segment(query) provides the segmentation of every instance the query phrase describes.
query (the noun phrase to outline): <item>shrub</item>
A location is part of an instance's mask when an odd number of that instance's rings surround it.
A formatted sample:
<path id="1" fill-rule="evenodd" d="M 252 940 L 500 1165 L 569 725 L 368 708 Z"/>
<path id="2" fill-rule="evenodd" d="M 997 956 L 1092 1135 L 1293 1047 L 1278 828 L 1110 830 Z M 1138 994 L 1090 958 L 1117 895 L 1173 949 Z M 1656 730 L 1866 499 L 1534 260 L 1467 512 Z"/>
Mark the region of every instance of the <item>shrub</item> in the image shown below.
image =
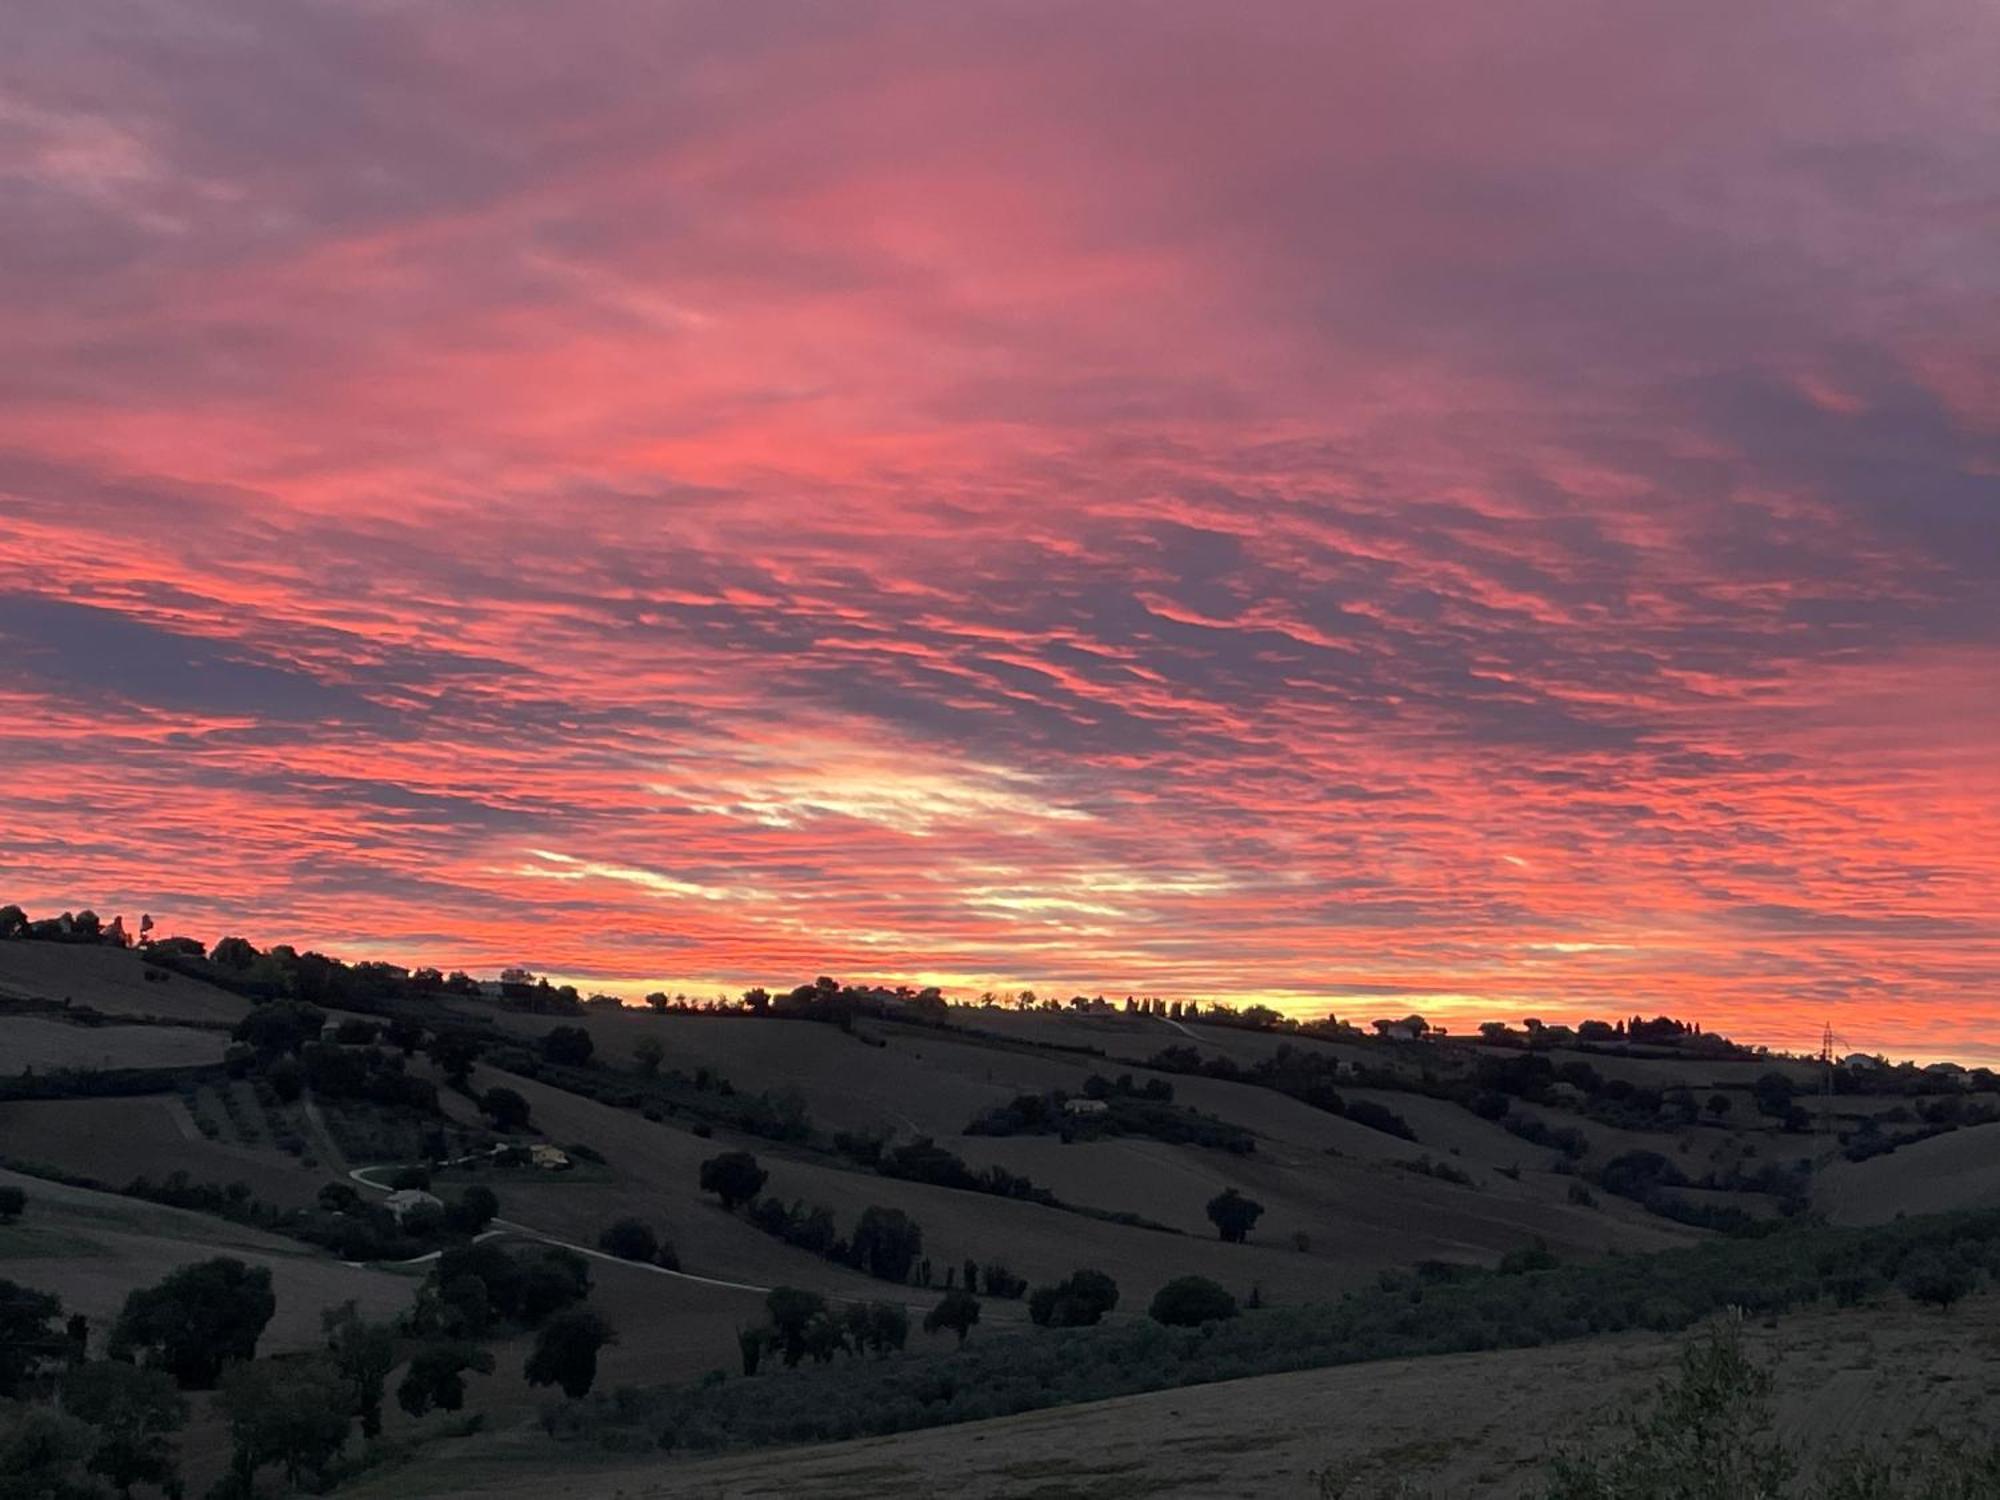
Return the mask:
<path id="1" fill-rule="evenodd" d="M 1237 1302 L 1227 1290 L 1211 1279 L 1191 1275 L 1174 1279 L 1159 1289 L 1150 1304 L 1149 1314 L 1153 1320 L 1167 1326 L 1190 1327 L 1237 1317 Z"/>
<path id="2" fill-rule="evenodd" d="M 23 1189 L 13 1186 L 0 1187 L 0 1224 L 12 1223 L 26 1210 L 27 1198 Z"/>

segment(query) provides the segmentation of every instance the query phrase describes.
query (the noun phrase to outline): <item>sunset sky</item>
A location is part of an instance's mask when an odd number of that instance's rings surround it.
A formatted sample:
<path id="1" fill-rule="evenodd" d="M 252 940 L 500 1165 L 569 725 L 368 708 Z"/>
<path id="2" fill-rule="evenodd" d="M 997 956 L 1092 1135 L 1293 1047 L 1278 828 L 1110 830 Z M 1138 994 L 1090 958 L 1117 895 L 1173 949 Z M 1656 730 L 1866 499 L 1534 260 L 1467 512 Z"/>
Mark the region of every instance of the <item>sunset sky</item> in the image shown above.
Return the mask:
<path id="1" fill-rule="evenodd" d="M 2000 7 L 1960 3 L 1222 3 L 709 5 L 66 0 L 0 8 L 0 901 L 156 915 L 163 929 L 490 971 L 511 963 L 626 994 L 845 978 L 1278 1003 L 1303 1015 L 1501 1017 L 1670 1012 L 1773 1045 L 1815 1046 L 1823 1020 L 1868 1051 L 2000 1052 Z"/>

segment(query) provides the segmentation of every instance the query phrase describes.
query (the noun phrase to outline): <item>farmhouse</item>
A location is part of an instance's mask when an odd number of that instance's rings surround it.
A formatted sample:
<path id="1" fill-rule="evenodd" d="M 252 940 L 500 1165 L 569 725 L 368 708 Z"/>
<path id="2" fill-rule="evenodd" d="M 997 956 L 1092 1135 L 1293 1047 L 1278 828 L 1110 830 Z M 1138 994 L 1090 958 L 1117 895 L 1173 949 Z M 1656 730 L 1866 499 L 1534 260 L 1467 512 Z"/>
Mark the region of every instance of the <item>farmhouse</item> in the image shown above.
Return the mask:
<path id="1" fill-rule="evenodd" d="M 400 1222 L 411 1211 L 424 1208 L 432 1208 L 443 1211 L 442 1199 L 422 1190 L 406 1188 L 391 1192 L 386 1199 L 386 1205 Z"/>
<path id="2" fill-rule="evenodd" d="M 1066 1113 L 1072 1117 L 1099 1116 L 1108 1114 L 1108 1104 L 1102 1100 L 1090 1098 L 1070 1098 L 1064 1101 L 1063 1107 Z"/>
<path id="3" fill-rule="evenodd" d="M 532 1165 L 543 1170 L 556 1171 L 569 1170 L 573 1165 L 569 1156 L 559 1148 L 545 1144 L 539 1144 L 532 1147 L 529 1154 Z"/>

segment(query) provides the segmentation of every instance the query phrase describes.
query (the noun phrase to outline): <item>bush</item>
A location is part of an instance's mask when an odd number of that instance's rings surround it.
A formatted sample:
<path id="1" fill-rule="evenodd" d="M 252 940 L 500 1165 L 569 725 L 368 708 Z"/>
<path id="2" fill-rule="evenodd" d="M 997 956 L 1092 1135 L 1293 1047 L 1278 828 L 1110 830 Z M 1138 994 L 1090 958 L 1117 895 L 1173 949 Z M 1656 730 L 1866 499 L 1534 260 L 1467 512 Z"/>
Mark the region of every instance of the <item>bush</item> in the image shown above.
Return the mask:
<path id="1" fill-rule="evenodd" d="M 28 1198 L 22 1188 L 11 1186 L 0 1187 L 0 1225 L 14 1222 L 25 1210 Z"/>
<path id="2" fill-rule="evenodd" d="M 1149 1307 L 1149 1314 L 1153 1320 L 1167 1326 L 1191 1327 L 1232 1318 L 1238 1316 L 1238 1306 L 1233 1296 L 1219 1284 L 1205 1277 L 1190 1275 L 1171 1280 L 1157 1292 Z"/>

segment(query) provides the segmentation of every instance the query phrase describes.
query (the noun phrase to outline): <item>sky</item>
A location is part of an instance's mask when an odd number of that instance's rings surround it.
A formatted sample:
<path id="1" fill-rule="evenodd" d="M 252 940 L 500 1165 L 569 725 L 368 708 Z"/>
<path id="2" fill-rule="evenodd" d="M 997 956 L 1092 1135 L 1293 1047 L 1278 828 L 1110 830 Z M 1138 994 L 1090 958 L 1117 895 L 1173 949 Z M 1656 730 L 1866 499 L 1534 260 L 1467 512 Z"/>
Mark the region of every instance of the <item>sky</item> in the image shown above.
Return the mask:
<path id="1" fill-rule="evenodd" d="M 1561 1017 L 1666 1012 L 1781 1045 L 2000 1054 L 2000 18 L 1988 0 L 1878 5 L 1714 0 L 760 5 L 0 0 L 0 900 L 155 915 L 163 930 L 490 971 L 514 964 L 621 994 L 846 979 L 1271 1003 L 1303 1016 Z"/>

